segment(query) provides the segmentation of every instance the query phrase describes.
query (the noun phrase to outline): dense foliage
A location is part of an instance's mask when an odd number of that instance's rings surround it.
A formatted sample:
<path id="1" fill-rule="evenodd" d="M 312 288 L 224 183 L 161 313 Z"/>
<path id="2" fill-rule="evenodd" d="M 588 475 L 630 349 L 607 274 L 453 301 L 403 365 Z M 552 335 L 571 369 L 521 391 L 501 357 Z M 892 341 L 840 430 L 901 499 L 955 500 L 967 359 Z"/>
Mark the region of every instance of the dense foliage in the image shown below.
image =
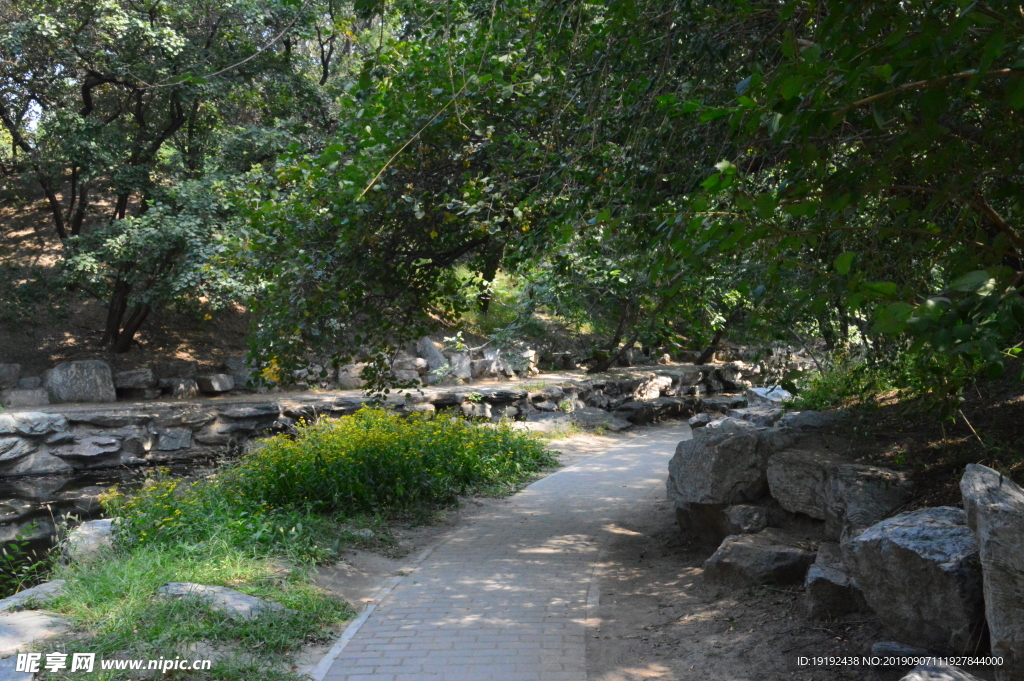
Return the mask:
<path id="1" fill-rule="evenodd" d="M 874 357 L 911 356 L 941 381 L 985 369 L 997 374 L 1007 356 L 1018 353 L 1024 327 L 1019 109 L 1024 103 L 1024 20 L 1015 7 L 962 0 L 867 2 L 685 0 L 376 2 L 248 0 L 219 6 L 191 0 L 171 6 L 119 2 L 59 4 L 41 0 L 12 8 L 1 41 L 0 113 L 22 169 L 40 183 L 67 248 L 70 280 L 110 299 L 109 345 L 124 351 L 148 308 L 241 298 L 255 314 L 252 354 L 266 378 L 281 379 L 316 355 L 340 364 L 355 356 L 383 358 L 402 342 L 463 316 L 470 304 L 485 312 L 498 273 L 518 279 L 520 320 L 543 314 L 588 332 L 591 369 L 605 368 L 632 347 L 705 347 L 725 334 L 821 340 L 832 350 Z M 216 221 L 185 199 L 197 186 L 216 194 Z M 110 218 L 94 213 L 102 197 Z"/>

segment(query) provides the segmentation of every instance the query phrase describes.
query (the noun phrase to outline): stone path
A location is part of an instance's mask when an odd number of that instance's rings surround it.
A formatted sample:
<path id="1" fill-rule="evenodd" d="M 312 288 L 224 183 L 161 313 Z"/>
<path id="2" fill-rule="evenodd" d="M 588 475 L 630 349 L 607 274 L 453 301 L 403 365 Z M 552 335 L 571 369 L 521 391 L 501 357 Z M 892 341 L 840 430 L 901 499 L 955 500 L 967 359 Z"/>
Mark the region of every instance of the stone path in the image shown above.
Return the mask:
<path id="1" fill-rule="evenodd" d="M 425 560 L 391 589 L 362 622 L 352 627 L 312 674 L 315 679 L 327 681 L 586 681 L 585 639 L 588 610 L 596 609 L 598 588 L 591 588 L 602 545 L 645 495 L 663 495 L 668 462 L 678 442 L 690 436 L 689 426 L 677 424 L 668 427 L 650 428 L 624 438 L 606 452 L 559 471 L 535 483 L 494 510 L 477 517 L 436 546 Z"/>

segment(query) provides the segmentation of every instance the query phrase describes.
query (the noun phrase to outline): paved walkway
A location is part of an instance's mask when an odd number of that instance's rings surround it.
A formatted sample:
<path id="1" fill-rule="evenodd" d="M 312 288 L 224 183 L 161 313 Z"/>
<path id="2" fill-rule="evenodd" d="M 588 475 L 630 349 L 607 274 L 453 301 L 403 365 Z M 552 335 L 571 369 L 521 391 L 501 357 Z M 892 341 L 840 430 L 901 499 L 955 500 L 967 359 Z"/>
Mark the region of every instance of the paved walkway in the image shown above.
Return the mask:
<path id="1" fill-rule="evenodd" d="M 679 440 L 689 437 L 689 427 L 681 424 L 627 436 L 610 450 L 552 474 L 517 494 L 499 509 L 477 517 L 440 544 L 372 610 L 352 637 L 332 650 L 337 656 L 325 671 L 331 653 L 315 676 L 327 681 L 586 681 L 585 640 L 589 590 L 591 610 L 597 605 L 598 589 L 589 589 L 602 544 L 645 495 L 663 494 L 668 462 Z"/>

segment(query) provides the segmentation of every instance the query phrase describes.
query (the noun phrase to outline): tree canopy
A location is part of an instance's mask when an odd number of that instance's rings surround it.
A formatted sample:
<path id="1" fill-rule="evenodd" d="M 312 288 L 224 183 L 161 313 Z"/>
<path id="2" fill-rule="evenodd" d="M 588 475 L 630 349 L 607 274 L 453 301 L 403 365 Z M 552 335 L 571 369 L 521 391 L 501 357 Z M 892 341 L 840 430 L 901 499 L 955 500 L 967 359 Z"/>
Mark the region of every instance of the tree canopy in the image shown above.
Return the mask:
<path id="1" fill-rule="evenodd" d="M 108 344 L 123 351 L 153 306 L 237 298 L 254 312 L 252 359 L 263 368 L 297 369 L 314 353 L 340 362 L 390 348 L 458 317 L 473 300 L 486 307 L 488 287 L 499 271 L 519 277 L 530 291 L 519 311 L 525 317 L 544 311 L 591 328 L 590 368 L 605 369 L 632 346 L 707 345 L 728 329 L 786 338 L 821 337 L 832 350 L 852 345 L 879 354 L 908 348 L 996 373 L 1019 350 L 1024 326 L 1019 108 L 1024 105 L 1024 20 L 1015 7 L 954 0 L 883 2 L 581 0 L 299 1 L 54 3 L 41 0 L 11 9 L 1 38 L 0 116 L 25 172 L 35 178 L 50 203 L 54 228 L 67 243 L 68 279 L 109 298 Z"/>

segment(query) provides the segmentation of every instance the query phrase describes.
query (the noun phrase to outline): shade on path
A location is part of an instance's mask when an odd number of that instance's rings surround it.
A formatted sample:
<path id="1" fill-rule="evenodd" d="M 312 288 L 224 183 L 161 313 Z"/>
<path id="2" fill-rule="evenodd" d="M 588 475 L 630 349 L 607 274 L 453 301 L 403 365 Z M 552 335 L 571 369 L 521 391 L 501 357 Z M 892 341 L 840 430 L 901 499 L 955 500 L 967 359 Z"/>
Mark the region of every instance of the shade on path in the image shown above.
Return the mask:
<path id="1" fill-rule="evenodd" d="M 379 603 L 353 626 L 312 673 L 315 679 L 327 681 L 586 681 L 586 614 L 596 608 L 598 588 L 591 588 L 602 545 L 646 495 L 663 495 L 668 462 L 680 440 L 690 438 L 690 427 L 680 424 L 667 427 L 645 429 L 621 438 L 606 451 L 537 481 L 495 509 L 477 516 L 433 548 L 409 575 L 398 579 Z"/>

